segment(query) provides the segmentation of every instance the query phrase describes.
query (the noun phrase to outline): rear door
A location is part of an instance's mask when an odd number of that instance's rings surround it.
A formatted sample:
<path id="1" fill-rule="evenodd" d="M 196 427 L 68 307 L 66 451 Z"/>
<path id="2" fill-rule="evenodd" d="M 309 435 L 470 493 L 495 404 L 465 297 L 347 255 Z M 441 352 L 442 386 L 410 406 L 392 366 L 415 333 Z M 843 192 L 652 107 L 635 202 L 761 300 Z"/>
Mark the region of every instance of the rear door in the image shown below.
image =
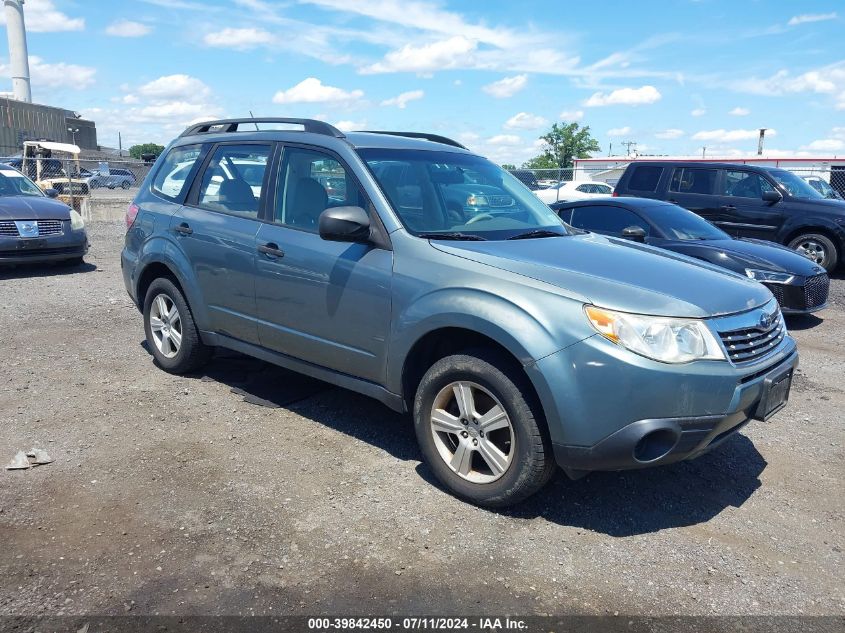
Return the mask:
<path id="1" fill-rule="evenodd" d="M 373 225 L 380 221 L 355 177 L 339 157 L 321 148 L 286 145 L 283 150 L 276 179 L 275 194 L 257 236 L 256 271 L 256 297 L 261 345 L 289 356 L 374 382 L 383 383 L 386 369 L 387 338 L 391 316 L 392 252 L 367 244 L 345 243 L 323 240 L 318 233 L 318 218 L 327 207 L 360 206 L 368 211 Z M 335 183 L 329 192 L 325 183 Z M 336 186 L 339 179 L 344 181 L 343 186 Z"/>
<path id="2" fill-rule="evenodd" d="M 718 223 L 720 219 L 725 218 L 724 204 L 717 191 L 717 185 L 719 170 L 715 168 L 699 167 L 675 167 L 672 173 L 666 196 L 667 201 L 683 207 L 712 222 Z"/>
<path id="3" fill-rule="evenodd" d="M 255 267 L 256 237 L 260 224 L 260 211 L 265 199 L 266 180 L 269 176 L 268 163 L 275 147 L 270 143 L 241 143 L 219 143 L 210 152 L 202 169 L 195 179 L 185 204 L 171 219 L 170 228 L 189 260 L 206 305 L 213 331 L 248 343 L 258 343 L 258 328 L 256 324 L 255 287 Z"/>
<path id="4" fill-rule="evenodd" d="M 623 176 L 623 181 L 619 189 L 621 194 L 639 197 L 658 199 L 662 199 L 661 192 L 664 187 L 664 171 L 671 169 L 660 165 L 644 165 L 630 164 Z"/>
<path id="5" fill-rule="evenodd" d="M 738 168 L 724 170 L 720 185 L 722 192 L 722 214 L 713 222 L 730 234 L 737 237 L 748 237 L 769 240 L 776 240 L 776 234 L 783 222 L 782 204 L 762 200 L 762 194 L 768 191 L 775 191 L 773 184 L 763 176 L 753 171 Z"/>

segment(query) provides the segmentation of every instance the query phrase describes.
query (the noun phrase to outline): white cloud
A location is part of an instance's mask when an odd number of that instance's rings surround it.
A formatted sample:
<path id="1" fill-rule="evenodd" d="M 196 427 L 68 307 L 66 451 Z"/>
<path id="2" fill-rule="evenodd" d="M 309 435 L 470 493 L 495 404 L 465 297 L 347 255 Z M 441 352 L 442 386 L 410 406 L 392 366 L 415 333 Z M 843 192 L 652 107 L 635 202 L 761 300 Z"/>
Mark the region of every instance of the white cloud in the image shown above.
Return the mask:
<path id="1" fill-rule="evenodd" d="M 654 86 L 646 85 L 639 88 L 626 88 L 618 89 L 606 94 L 598 91 L 583 103 L 588 107 L 596 107 L 612 105 L 638 105 L 655 103 L 662 98 L 661 94 Z"/>
<path id="2" fill-rule="evenodd" d="M 802 94 L 811 93 L 832 95 L 836 109 L 845 109 L 845 61 L 841 61 L 796 75 L 784 69 L 767 78 L 761 78 L 753 77 L 732 82 L 728 86 L 738 91 L 765 96 L 779 96 L 787 94 Z"/>
<path id="3" fill-rule="evenodd" d="M 143 23 L 124 19 L 115 21 L 108 25 L 105 31 L 108 35 L 127 38 L 141 37 L 148 34 L 152 31 L 151 27 Z"/>
<path id="4" fill-rule="evenodd" d="M 29 61 L 32 87 L 36 92 L 39 88 L 83 90 L 94 84 L 96 72 L 95 68 L 62 62 L 54 63 L 49 63 L 36 56 L 30 56 Z M 11 77 L 11 69 L 8 63 L 2 63 L 0 67 L 0 76 Z"/>
<path id="5" fill-rule="evenodd" d="M 395 106 L 400 109 L 405 109 L 407 105 L 410 101 L 418 100 L 423 98 L 424 94 L 424 90 L 415 90 L 401 93 L 395 97 L 384 100 L 380 105 L 385 106 Z"/>
<path id="6" fill-rule="evenodd" d="M 691 116 L 695 117 L 699 117 L 705 115 L 707 111 L 705 108 L 697 108 L 695 109 L 694 109 L 690 112 Z"/>
<path id="7" fill-rule="evenodd" d="M 512 146 L 521 145 L 523 141 L 519 136 L 510 134 L 502 134 L 500 135 L 496 135 L 488 138 L 486 142 L 490 145 L 495 146 Z"/>
<path id="8" fill-rule="evenodd" d="M 818 14 L 804 14 L 793 16 L 788 23 L 789 26 L 794 26 L 807 23 L 832 20 L 837 18 L 837 12 L 830 12 L 832 13 Z"/>
<path id="9" fill-rule="evenodd" d="M 399 49 L 387 53 L 382 61 L 359 69 L 362 74 L 375 74 L 397 72 L 405 72 L 428 73 L 451 68 L 466 67 L 468 56 L 477 48 L 477 43 L 459 34 L 446 40 L 441 40 L 422 45 L 407 44 Z"/>
<path id="10" fill-rule="evenodd" d="M 504 127 L 508 129 L 523 129 L 528 130 L 537 129 L 548 125 L 548 120 L 541 116 L 524 112 L 520 112 L 509 119 L 505 122 Z"/>
<path id="11" fill-rule="evenodd" d="M 307 103 L 346 103 L 360 100 L 364 94 L 361 90 L 347 91 L 336 87 L 325 85 L 317 78 L 309 77 L 289 89 L 277 91 L 272 100 L 276 104 Z"/>
<path id="12" fill-rule="evenodd" d="M 623 136 L 630 134 L 632 130 L 630 126 L 623 126 L 625 127 L 612 128 L 607 131 L 607 135 L 612 137 L 616 137 Z"/>
<path id="13" fill-rule="evenodd" d="M 238 50 L 248 50 L 260 46 L 271 44 L 275 38 L 271 33 L 263 29 L 257 28 L 226 28 L 220 31 L 207 33 L 203 38 L 203 42 L 208 46 L 222 48 L 230 48 Z"/>
<path id="14" fill-rule="evenodd" d="M 366 121 L 364 121 L 340 120 L 333 125 L 342 131 L 349 132 L 355 130 L 359 130 L 366 129 L 367 125 Z"/>
<path id="15" fill-rule="evenodd" d="M 680 138 L 684 135 L 684 131 L 680 129 L 675 128 L 671 128 L 660 132 L 655 133 L 654 137 L 661 139 L 666 139 L 668 140 Z"/>
<path id="16" fill-rule="evenodd" d="M 54 0 L 28 0 L 25 4 L 25 20 L 27 31 L 32 32 L 46 32 L 79 31 L 85 29 L 85 20 L 81 18 L 72 18 L 56 9 Z M 0 14 L 0 23 L 5 24 L 5 8 Z"/>
<path id="17" fill-rule="evenodd" d="M 527 75 L 524 74 L 511 77 L 507 77 L 484 86 L 483 91 L 497 98 L 507 98 L 512 96 L 522 90 L 527 84 Z"/>
<path id="18" fill-rule="evenodd" d="M 842 140 L 833 138 L 831 139 L 822 139 L 816 140 L 800 148 L 803 150 L 829 152 L 841 151 L 845 149 L 845 140 Z"/>
<path id="19" fill-rule="evenodd" d="M 693 140 L 711 141 L 727 143 L 744 140 L 758 139 L 759 134 L 759 129 L 751 129 L 747 130 L 741 129 L 728 130 L 722 129 L 699 131 L 692 136 Z M 772 129 L 766 130 L 766 138 L 771 137 L 776 135 L 776 130 Z"/>
<path id="20" fill-rule="evenodd" d="M 750 114 L 750 109 L 738 106 L 732 109 L 729 114 L 733 116 L 746 116 Z"/>
<path id="21" fill-rule="evenodd" d="M 560 119 L 566 121 L 577 121 L 583 119 L 584 115 L 584 110 L 570 110 L 568 111 L 562 111 L 559 116 Z"/>
<path id="22" fill-rule="evenodd" d="M 208 98 L 211 93 L 210 88 L 202 81 L 194 77 L 184 74 L 176 74 L 160 77 L 141 86 L 137 91 L 139 95 L 154 101 L 184 101 L 194 103 L 198 103 Z"/>

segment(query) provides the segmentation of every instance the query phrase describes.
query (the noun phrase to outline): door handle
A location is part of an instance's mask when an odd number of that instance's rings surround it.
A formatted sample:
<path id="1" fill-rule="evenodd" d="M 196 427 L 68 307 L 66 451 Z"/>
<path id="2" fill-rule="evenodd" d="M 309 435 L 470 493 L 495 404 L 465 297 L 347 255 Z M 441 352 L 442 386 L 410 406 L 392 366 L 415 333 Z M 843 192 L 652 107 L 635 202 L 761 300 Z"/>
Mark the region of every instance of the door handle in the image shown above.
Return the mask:
<path id="1" fill-rule="evenodd" d="M 179 233 L 185 235 L 189 235 L 193 233 L 193 231 L 187 223 L 181 223 L 180 225 L 176 226 L 174 230 Z"/>
<path id="2" fill-rule="evenodd" d="M 678 204 L 677 200 L 673 199 L 669 199 L 668 202 L 672 204 Z"/>
<path id="3" fill-rule="evenodd" d="M 269 243 L 262 245 L 257 246 L 257 251 L 263 254 L 272 259 L 284 257 L 285 253 L 280 249 L 279 249 L 277 244 L 273 243 Z"/>
<path id="4" fill-rule="evenodd" d="M 736 207 L 732 205 L 724 205 L 720 207 L 721 212 L 722 211 L 735 211 Z"/>

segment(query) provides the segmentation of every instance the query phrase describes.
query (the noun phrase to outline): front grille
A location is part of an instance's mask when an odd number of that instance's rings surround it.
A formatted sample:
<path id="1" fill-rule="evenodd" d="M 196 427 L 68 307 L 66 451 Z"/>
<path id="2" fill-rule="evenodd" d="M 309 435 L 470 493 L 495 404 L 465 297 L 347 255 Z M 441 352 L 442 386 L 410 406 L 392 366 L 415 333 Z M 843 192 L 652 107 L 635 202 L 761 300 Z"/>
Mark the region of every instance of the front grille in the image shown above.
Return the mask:
<path id="1" fill-rule="evenodd" d="M 785 292 L 783 284 L 773 283 L 764 283 L 764 285 L 771 291 L 777 302 L 780 306 L 784 306 L 785 296 Z"/>
<path id="2" fill-rule="evenodd" d="M 14 222 L 10 221 L 0 221 L 0 237 L 18 237 L 19 235 L 17 228 Z"/>
<path id="3" fill-rule="evenodd" d="M 63 233 L 62 221 L 58 220 L 39 220 L 38 222 L 39 236 L 43 237 L 44 236 L 58 235 Z"/>
<path id="4" fill-rule="evenodd" d="M 824 273 L 810 278 L 805 282 L 804 289 L 805 306 L 809 309 L 823 305 L 827 301 L 829 289 L 829 279 L 828 275 Z"/>
<path id="5" fill-rule="evenodd" d="M 491 207 L 509 207 L 514 205 L 514 201 L 512 197 L 507 195 L 493 195 L 489 197 Z"/>
<path id="6" fill-rule="evenodd" d="M 745 363 L 754 361 L 765 356 L 777 347 L 785 336 L 785 330 L 780 314 L 776 310 L 772 324 L 765 328 L 759 326 L 733 330 L 719 333 L 721 339 L 728 353 L 730 360 L 735 363 Z"/>

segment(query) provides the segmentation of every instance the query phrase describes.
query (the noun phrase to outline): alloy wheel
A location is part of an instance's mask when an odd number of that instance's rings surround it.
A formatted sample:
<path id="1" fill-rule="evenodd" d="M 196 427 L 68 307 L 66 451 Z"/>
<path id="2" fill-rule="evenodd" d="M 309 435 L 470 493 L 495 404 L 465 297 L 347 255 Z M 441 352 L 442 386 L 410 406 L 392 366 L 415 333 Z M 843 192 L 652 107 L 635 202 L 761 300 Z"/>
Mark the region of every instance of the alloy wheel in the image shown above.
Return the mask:
<path id="1" fill-rule="evenodd" d="M 817 241 L 812 239 L 807 239 L 799 241 L 795 246 L 795 250 L 800 254 L 806 257 L 817 264 L 822 265 L 826 259 L 827 253 L 824 245 Z"/>
<path id="2" fill-rule="evenodd" d="M 161 293 L 155 297 L 150 307 L 150 328 L 155 346 L 161 354 L 167 358 L 172 358 L 177 355 L 182 343 L 182 323 L 180 315 L 175 303 L 168 295 Z"/>

